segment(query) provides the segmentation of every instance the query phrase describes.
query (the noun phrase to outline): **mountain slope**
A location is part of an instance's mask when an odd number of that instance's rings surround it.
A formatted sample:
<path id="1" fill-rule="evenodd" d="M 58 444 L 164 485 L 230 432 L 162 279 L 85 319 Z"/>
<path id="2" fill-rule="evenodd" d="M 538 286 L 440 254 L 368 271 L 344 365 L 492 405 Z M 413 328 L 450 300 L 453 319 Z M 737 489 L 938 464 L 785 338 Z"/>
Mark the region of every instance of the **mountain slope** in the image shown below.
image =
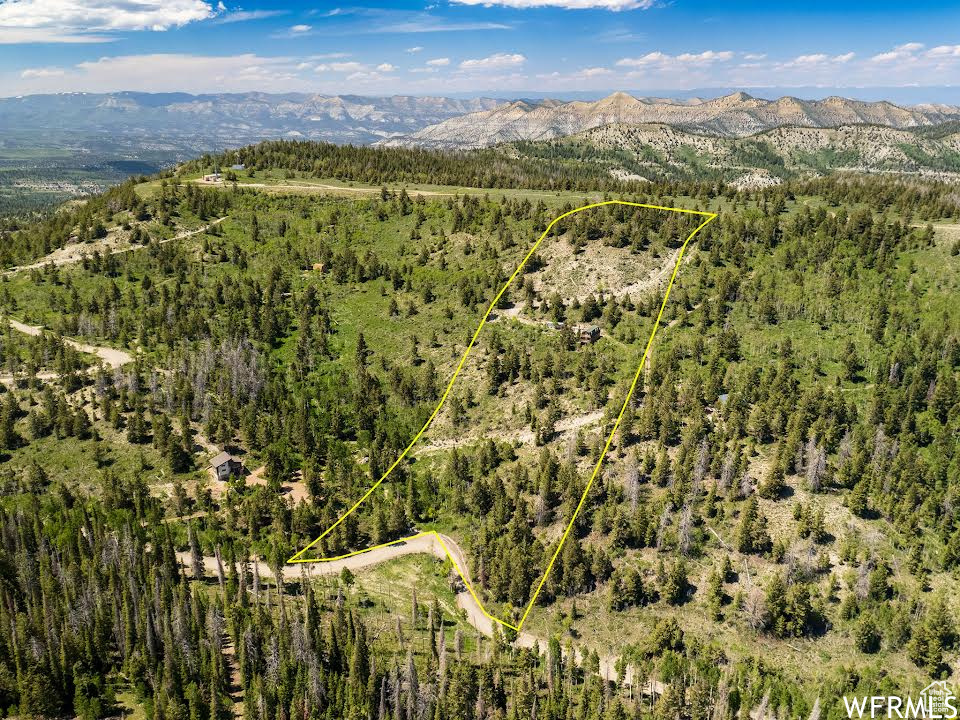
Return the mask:
<path id="1" fill-rule="evenodd" d="M 396 138 L 383 141 L 387 145 L 405 144 L 432 147 L 479 147 L 504 142 L 551 139 L 610 124 L 635 125 L 661 123 L 684 129 L 730 137 L 742 137 L 781 126 L 830 127 L 853 124 L 871 124 L 903 129 L 935 125 L 960 118 L 960 108 L 945 106 L 901 107 L 888 102 L 865 102 L 836 97 L 818 101 L 806 101 L 790 97 L 769 101 L 738 93 L 710 100 L 681 102 L 655 98 L 636 98 L 624 93 L 616 93 L 599 101 L 533 105 L 521 101 L 455 118 L 427 127 L 404 138 Z"/>
<path id="2" fill-rule="evenodd" d="M 854 125 L 835 128 L 781 127 L 744 138 L 731 138 L 691 133 L 663 124 L 632 125 L 614 124 L 591 129 L 569 137 L 537 142 L 522 141 L 504 147 L 506 152 L 547 160 L 599 164 L 619 179 L 718 179 L 743 187 L 774 184 L 791 177 L 827 174 L 836 170 L 870 173 L 881 172 L 917 174 L 941 178 L 960 177 L 960 132 L 950 124 L 942 126 L 947 132 L 933 136 L 922 130 L 902 130 L 872 125 Z"/>

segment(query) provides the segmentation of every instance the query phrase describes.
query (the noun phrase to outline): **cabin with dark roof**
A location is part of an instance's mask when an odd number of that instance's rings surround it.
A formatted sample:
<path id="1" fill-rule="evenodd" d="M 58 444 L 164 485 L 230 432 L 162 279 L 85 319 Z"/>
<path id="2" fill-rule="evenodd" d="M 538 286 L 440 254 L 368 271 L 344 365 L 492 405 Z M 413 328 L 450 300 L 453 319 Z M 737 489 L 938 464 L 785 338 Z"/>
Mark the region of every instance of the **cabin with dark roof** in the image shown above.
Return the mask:
<path id="1" fill-rule="evenodd" d="M 217 480 L 225 480 L 234 475 L 240 475 L 243 471 L 243 462 L 226 452 L 221 452 L 210 460 L 210 468 Z"/>

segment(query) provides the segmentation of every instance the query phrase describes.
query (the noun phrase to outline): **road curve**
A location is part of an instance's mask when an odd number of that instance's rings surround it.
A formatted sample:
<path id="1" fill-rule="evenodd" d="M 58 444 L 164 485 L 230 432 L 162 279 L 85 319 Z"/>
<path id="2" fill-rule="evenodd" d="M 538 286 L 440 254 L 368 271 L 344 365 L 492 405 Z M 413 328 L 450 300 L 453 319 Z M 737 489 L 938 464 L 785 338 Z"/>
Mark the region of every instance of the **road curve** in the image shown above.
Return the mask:
<path id="1" fill-rule="evenodd" d="M 62 342 L 80 352 L 93 355 L 99 358 L 109 367 L 114 368 L 133 362 L 134 358 L 130 353 L 115 348 L 85 344 L 67 337 L 61 337 Z M 9 318 L 8 322 L 11 327 L 20 332 L 33 336 L 39 336 L 45 329 L 41 326 L 29 325 Z"/>
<path id="2" fill-rule="evenodd" d="M 338 575 L 345 569 L 357 571 L 412 554 L 429 554 L 441 559 L 451 557 L 466 578 L 471 576 L 464 552 L 454 539 L 444 534 L 429 533 L 415 536 L 408 540 L 341 559 L 319 562 L 302 563 L 307 569 L 308 576 L 320 575 L 325 576 Z M 468 623 L 488 637 L 494 633 L 494 622 L 485 613 L 472 594 L 465 589 L 461 589 L 456 595 L 457 606 L 464 611 Z M 548 641 L 528 632 L 520 631 L 514 641 L 514 646 L 537 650 L 541 654 L 546 652 Z M 617 680 L 616 657 L 600 655 L 600 676 L 612 680 Z M 216 557 L 204 556 L 204 573 L 212 576 L 217 574 Z M 274 572 L 264 560 L 256 559 L 257 569 L 261 577 L 274 577 Z M 189 567 L 191 562 L 189 551 L 177 552 L 177 557 L 183 565 Z M 632 667 L 627 672 L 626 683 L 632 683 Z M 576 660 L 579 664 L 582 660 L 581 651 L 576 650 Z M 657 692 L 663 692 L 655 684 L 653 689 Z"/>

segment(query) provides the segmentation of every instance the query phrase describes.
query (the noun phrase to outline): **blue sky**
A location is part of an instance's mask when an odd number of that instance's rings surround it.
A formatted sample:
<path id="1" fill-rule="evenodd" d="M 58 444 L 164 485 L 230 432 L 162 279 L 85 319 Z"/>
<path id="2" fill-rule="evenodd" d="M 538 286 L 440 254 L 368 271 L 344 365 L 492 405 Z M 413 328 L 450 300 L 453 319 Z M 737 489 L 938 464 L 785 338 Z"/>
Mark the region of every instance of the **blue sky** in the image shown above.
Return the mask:
<path id="1" fill-rule="evenodd" d="M 243 4 L 203 0 L 0 0 L 0 96 L 38 92 L 139 90 L 144 91 L 233 92 L 253 90 L 372 94 L 510 93 L 727 87 L 843 87 L 960 85 L 960 5 L 956 2 L 754 2 L 707 3 L 697 0 L 463 0 L 346 4 L 244 0 Z"/>

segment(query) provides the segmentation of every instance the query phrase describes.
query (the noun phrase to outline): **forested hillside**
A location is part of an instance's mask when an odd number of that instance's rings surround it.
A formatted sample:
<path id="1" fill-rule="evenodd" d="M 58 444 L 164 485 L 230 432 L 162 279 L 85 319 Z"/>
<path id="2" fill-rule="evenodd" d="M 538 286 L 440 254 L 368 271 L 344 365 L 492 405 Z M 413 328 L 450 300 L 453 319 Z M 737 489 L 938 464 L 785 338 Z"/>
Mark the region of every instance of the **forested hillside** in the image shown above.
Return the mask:
<path id="1" fill-rule="evenodd" d="M 0 568 L 0 708 L 20 717 L 258 718 L 553 719 L 846 717 L 841 696 L 915 692 L 935 678 L 956 679 L 960 526 L 960 224 L 956 190 L 943 183 L 844 175 L 744 191 L 710 181 L 620 182 L 602 164 L 559 158 L 513 158 L 493 149 L 454 154 L 277 141 L 188 163 L 163 177 L 141 178 L 3 235 L 0 311 L 11 324 L 0 336 Z M 479 620 L 448 559 L 402 550 L 378 563 L 287 565 L 286 560 L 336 521 L 388 468 L 429 417 L 489 303 L 553 217 L 602 197 L 719 213 L 688 247 L 638 389 L 586 502 L 519 636 Z M 675 213 L 616 205 L 579 212 L 557 226 L 492 313 L 444 407 L 417 446 L 363 506 L 309 551 L 325 558 L 435 529 L 454 544 L 486 609 L 516 623 L 572 516 L 640 361 L 681 245 L 697 222 Z M 207 465 L 223 451 L 238 464 L 223 481 Z"/>

